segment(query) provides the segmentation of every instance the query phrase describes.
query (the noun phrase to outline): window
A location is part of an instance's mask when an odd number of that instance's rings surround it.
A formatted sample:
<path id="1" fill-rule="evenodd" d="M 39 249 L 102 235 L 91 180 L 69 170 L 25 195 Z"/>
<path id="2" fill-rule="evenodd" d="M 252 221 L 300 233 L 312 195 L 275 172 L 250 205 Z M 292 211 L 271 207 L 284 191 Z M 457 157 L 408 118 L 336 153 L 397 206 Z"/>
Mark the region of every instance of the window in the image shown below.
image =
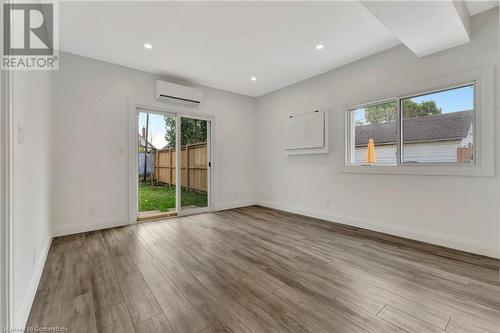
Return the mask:
<path id="1" fill-rule="evenodd" d="M 475 105 L 475 87 L 474 82 L 460 86 L 428 93 L 393 99 L 352 108 L 348 110 L 348 132 L 347 161 L 349 165 L 360 165 L 364 166 L 377 165 L 415 165 L 436 163 L 441 164 L 471 164 L 475 162 L 474 131 Z"/>
<path id="2" fill-rule="evenodd" d="M 401 99 L 402 129 L 402 163 L 473 163 L 474 155 L 473 125 L 474 121 L 474 86 L 472 85 L 416 96 Z"/>
<path id="3" fill-rule="evenodd" d="M 384 102 L 354 109 L 350 111 L 351 127 L 351 143 L 352 147 L 351 152 L 351 163 L 359 165 L 393 165 L 397 163 L 397 101 L 387 101 Z"/>

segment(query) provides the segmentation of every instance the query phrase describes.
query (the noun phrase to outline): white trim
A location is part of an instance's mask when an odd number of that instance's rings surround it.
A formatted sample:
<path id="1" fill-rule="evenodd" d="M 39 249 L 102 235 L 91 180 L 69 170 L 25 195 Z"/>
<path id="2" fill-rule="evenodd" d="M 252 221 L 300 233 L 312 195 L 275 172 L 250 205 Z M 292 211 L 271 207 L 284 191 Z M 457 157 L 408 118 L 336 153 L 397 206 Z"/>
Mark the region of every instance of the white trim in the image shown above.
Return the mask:
<path id="1" fill-rule="evenodd" d="M 176 195 L 175 199 L 176 203 L 176 212 L 179 217 L 181 214 L 181 202 L 180 197 L 181 199 L 182 175 L 182 170 L 181 165 L 182 157 L 180 133 L 181 129 L 181 117 L 178 113 L 176 116 L 176 158 L 175 156 L 176 162 L 176 170 L 175 174 L 176 178 Z"/>
<path id="2" fill-rule="evenodd" d="M 397 225 L 390 223 L 358 217 L 349 216 L 337 213 L 318 210 L 308 208 L 268 201 L 258 201 L 257 205 L 320 219 L 331 222 L 357 227 L 401 237 L 415 240 L 459 250 L 500 259 L 500 250 L 496 242 L 489 243 L 478 240 L 446 234 L 418 229 L 412 227 Z"/>
<path id="3" fill-rule="evenodd" d="M 230 202 L 220 204 L 216 207 L 215 208 L 216 211 L 219 211 L 231 209 L 243 207 L 253 206 L 258 204 L 258 200 L 246 200 L 242 201 Z"/>
<path id="4" fill-rule="evenodd" d="M 355 107 L 347 106 L 344 115 L 344 132 L 342 145 L 343 157 L 340 168 L 341 172 L 348 173 L 400 174 L 413 175 L 438 175 L 461 176 L 494 176 L 494 94 L 495 90 L 494 83 L 494 65 L 474 69 L 455 75 L 440 78 L 421 84 L 410 95 L 407 91 L 390 94 L 394 96 L 404 96 L 399 98 L 421 94 L 428 92 L 452 88 L 462 85 L 457 83 L 466 83 L 475 82 L 475 96 L 474 129 L 475 163 L 465 164 L 443 163 L 401 164 L 388 166 L 376 165 L 365 166 L 348 164 L 350 137 L 348 111 Z M 374 103 L 364 103 L 360 106 Z M 380 101 L 395 99 L 388 98 Z"/>
<path id="5" fill-rule="evenodd" d="M 129 143 L 128 152 L 129 156 L 128 161 L 129 178 L 128 185 L 128 224 L 137 223 L 137 210 L 138 198 L 137 177 L 138 173 L 137 166 L 138 165 L 136 148 L 138 138 L 136 134 L 138 126 L 137 114 L 139 109 L 142 109 L 162 114 L 176 115 L 176 130 L 177 136 L 176 145 L 177 151 L 180 151 L 180 141 L 178 136 L 180 125 L 180 117 L 193 118 L 210 121 L 211 136 L 210 141 L 211 164 L 209 193 L 209 207 L 194 211 L 184 211 L 184 215 L 180 208 L 180 200 L 176 200 L 176 211 L 179 216 L 195 213 L 213 211 L 214 204 L 213 199 L 213 186 L 215 183 L 215 151 L 214 147 L 215 137 L 215 116 L 210 114 L 194 112 L 190 108 L 178 106 L 177 104 L 171 106 L 171 103 L 163 103 L 147 101 L 129 98 Z M 176 186 L 176 198 L 180 198 L 180 186 Z M 176 159 L 176 169 L 180 171 L 180 159 Z M 176 184 L 180 184 L 180 173 L 176 173 L 176 180 Z"/>
<path id="6" fill-rule="evenodd" d="M 57 225 L 52 228 L 52 236 L 57 237 L 86 232 L 94 231 L 99 230 L 130 225 L 136 223 L 137 221 L 132 222 L 134 223 L 129 223 L 126 218 L 119 220 L 103 220 L 75 223 L 71 224 Z"/>
<path id="7" fill-rule="evenodd" d="M 12 159 L 11 124 L 12 115 L 10 105 L 10 97 L 11 93 L 10 84 L 10 73 L 2 70 L 0 80 L 0 136 L 0 227 L 0 305 L 0 327 L 9 327 L 11 322 L 10 308 L 11 300 L 10 268 L 11 264 L 10 246 L 11 234 L 10 229 L 11 225 L 10 212 L 11 202 L 10 190 L 12 178 L 10 164 Z"/>
<path id="8" fill-rule="evenodd" d="M 110 228 L 128 226 L 136 223 L 138 221 L 128 222 L 125 216 L 122 220 L 106 220 L 84 222 L 69 224 L 59 225 L 53 226 L 51 233 L 53 237 L 57 237 L 80 233 L 84 232 L 88 232 Z M 249 206 L 256 205 L 258 201 L 254 200 L 250 200 L 248 201 L 244 201 L 225 203 L 213 208 L 217 211 L 230 209 Z M 193 214 L 196 214 L 213 211 L 205 208 L 200 208 L 200 210 L 193 211 Z"/>
<path id="9" fill-rule="evenodd" d="M 324 220 L 328 222 L 332 222 L 357 227 L 424 242 L 447 247 L 500 259 L 500 249 L 496 243 L 488 243 L 472 239 L 435 232 L 428 231 L 365 218 L 349 216 L 342 214 L 331 212 L 326 212 L 308 208 L 268 201 L 256 200 L 243 201 L 223 203 L 215 207 L 215 211 L 219 211 L 256 205 L 282 210 L 288 212 Z M 53 231 L 53 236 L 55 237 L 110 228 L 131 225 L 124 220 L 120 221 L 107 220 L 99 222 L 72 224 L 55 227 Z"/>
<path id="10" fill-rule="evenodd" d="M 208 128 L 207 135 L 208 135 L 207 142 L 207 155 L 208 153 L 207 163 L 210 163 L 210 167 L 207 168 L 207 207 L 192 208 L 184 209 L 182 207 L 182 202 L 181 198 L 182 194 L 181 187 L 181 178 L 180 172 L 175 174 L 179 176 L 176 180 L 176 184 L 180 185 L 175 187 L 177 191 L 176 194 L 176 206 L 177 216 L 185 216 L 195 214 L 210 212 L 214 210 L 213 195 L 214 160 L 213 155 L 215 129 L 214 118 L 200 117 L 197 115 L 187 115 L 179 114 L 179 118 L 177 130 L 176 151 L 181 151 L 180 147 L 181 143 L 180 144 L 181 126 L 181 118 L 189 118 L 207 121 Z M 177 161 L 176 170 L 182 170 L 180 165 L 181 159 L 179 158 L 175 160 Z"/>
<path id="11" fill-rule="evenodd" d="M 329 151 L 330 143 L 330 128 L 329 111 L 324 109 L 319 109 L 309 113 L 319 112 L 323 112 L 324 118 L 323 128 L 324 132 L 324 140 L 323 147 L 313 148 L 303 148 L 289 149 L 285 148 L 284 154 L 292 156 L 293 155 L 322 154 L 328 154 L 330 150 Z M 291 116 L 297 116 L 307 114 L 306 112 L 301 114 L 292 114 L 288 115 L 287 119 Z M 283 131 L 286 132 L 286 129 Z"/>
<path id="12" fill-rule="evenodd" d="M 19 312 L 16 316 L 13 327 L 18 328 L 23 328 L 26 326 L 29 315 L 40 281 L 49 251 L 52 240 L 52 236 L 48 236 L 45 241 L 42 250 L 41 256 L 36 265 L 33 276 L 25 296 L 21 304 Z"/>
<path id="13" fill-rule="evenodd" d="M 0 250 L 0 289 L 0 319 L 2 327 L 10 327 L 14 323 L 13 302 L 13 206 L 12 197 L 13 199 L 13 155 L 14 151 L 13 146 L 13 100 L 12 96 L 13 92 L 13 72 L 10 70 L 5 70 L 1 72 L 0 95 L 0 107 L 1 111 L 0 118 L 0 131 L 1 135 L 0 142 L 0 164 L 0 198 L 2 201 L 0 205 L 0 244 L 2 247 Z M 2 14 L 3 6 L 0 12 Z"/>

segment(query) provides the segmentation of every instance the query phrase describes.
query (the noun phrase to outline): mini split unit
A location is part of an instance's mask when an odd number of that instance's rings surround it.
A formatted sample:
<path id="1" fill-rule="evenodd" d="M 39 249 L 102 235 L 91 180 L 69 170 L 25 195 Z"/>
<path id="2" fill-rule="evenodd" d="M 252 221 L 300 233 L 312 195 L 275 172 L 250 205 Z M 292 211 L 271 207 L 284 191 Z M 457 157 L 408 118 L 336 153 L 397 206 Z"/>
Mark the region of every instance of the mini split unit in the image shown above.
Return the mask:
<path id="1" fill-rule="evenodd" d="M 163 101 L 175 102 L 194 106 L 198 106 L 201 102 L 203 92 L 202 90 L 173 83 L 159 80 L 156 80 L 156 99 Z"/>

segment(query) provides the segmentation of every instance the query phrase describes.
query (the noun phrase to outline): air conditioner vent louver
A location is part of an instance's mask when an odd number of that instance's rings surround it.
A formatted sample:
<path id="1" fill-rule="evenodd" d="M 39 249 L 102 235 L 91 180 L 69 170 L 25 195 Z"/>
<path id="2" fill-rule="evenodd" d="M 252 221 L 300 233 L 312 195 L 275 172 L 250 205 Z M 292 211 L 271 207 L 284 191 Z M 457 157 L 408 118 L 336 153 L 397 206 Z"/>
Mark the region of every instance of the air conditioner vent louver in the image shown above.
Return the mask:
<path id="1" fill-rule="evenodd" d="M 157 80 L 156 83 L 156 99 L 163 101 L 175 102 L 194 106 L 198 106 L 201 102 L 203 91 L 195 88 L 184 86 L 169 82 Z"/>

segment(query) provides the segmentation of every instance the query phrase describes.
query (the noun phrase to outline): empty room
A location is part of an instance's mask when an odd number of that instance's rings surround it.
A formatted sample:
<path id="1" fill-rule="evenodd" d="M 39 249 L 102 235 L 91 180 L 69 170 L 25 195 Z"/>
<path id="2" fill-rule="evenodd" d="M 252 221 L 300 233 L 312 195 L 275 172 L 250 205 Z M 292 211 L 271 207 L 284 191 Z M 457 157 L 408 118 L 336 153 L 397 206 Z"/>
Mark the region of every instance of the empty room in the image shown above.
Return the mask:
<path id="1" fill-rule="evenodd" d="M 112 1 L 5 0 L 1 3 L 0 136 L 0 332 L 127 332 L 206 333 L 211 332 L 466 333 L 500 333 L 500 38 L 499 1 L 451 0 L 416 1 Z"/>

